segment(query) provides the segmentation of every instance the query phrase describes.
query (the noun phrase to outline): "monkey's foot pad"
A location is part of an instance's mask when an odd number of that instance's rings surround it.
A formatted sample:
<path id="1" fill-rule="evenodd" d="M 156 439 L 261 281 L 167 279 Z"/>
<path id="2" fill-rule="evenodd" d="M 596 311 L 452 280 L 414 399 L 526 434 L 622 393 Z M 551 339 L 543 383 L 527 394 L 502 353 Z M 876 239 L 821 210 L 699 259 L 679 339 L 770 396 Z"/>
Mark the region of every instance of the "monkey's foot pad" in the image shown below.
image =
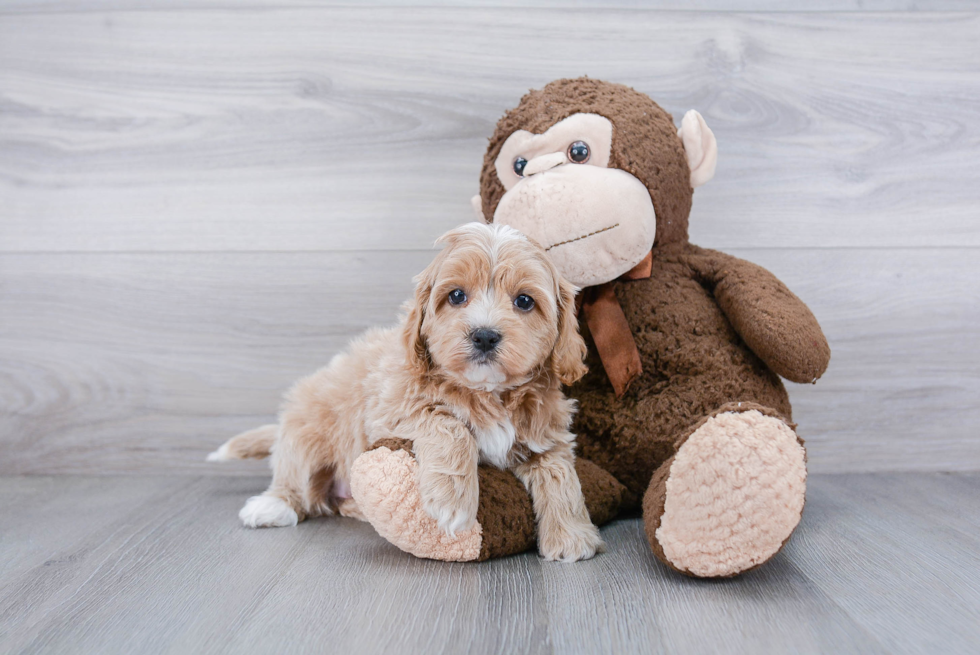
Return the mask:
<path id="1" fill-rule="evenodd" d="M 418 468 L 416 460 L 407 450 L 380 447 L 360 455 L 353 465 L 351 475 L 351 492 L 362 514 L 381 536 L 400 549 L 421 558 L 449 561 L 473 561 L 479 559 L 482 543 L 482 529 L 479 523 L 469 530 L 459 532 L 453 538 L 439 528 L 435 520 L 424 511 L 417 480 Z"/>
<path id="2" fill-rule="evenodd" d="M 703 577 L 731 576 L 764 563 L 776 553 L 789 538 L 801 518 L 806 488 L 805 450 L 793 430 L 781 420 L 754 410 L 740 413 L 723 413 L 709 419 L 684 442 L 675 456 L 666 481 L 664 508 L 656 537 L 667 561 L 680 571 Z"/>

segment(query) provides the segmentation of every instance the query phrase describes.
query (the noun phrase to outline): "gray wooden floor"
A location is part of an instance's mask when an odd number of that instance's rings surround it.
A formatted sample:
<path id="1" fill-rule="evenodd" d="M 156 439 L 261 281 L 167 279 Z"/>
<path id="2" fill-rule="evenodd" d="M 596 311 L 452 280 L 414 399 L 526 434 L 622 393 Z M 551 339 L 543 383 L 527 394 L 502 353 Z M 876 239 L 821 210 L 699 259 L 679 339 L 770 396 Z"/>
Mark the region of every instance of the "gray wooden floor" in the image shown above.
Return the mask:
<path id="1" fill-rule="evenodd" d="M 0 477 L 0 653 L 368 653 L 623 653 L 680 652 L 703 653 L 977 653 L 980 635 L 980 474 L 908 474 L 813 475 L 803 523 L 784 551 L 766 567 L 733 580 L 705 581 L 681 577 L 659 565 L 649 552 L 639 520 L 623 520 L 603 529 L 610 550 L 591 561 L 570 565 L 544 563 L 532 554 L 479 564 L 451 564 L 414 559 L 385 543 L 369 526 L 350 519 L 320 519 L 293 528 L 252 531 L 240 527 L 235 513 L 248 495 L 265 487 L 260 477 Z"/>

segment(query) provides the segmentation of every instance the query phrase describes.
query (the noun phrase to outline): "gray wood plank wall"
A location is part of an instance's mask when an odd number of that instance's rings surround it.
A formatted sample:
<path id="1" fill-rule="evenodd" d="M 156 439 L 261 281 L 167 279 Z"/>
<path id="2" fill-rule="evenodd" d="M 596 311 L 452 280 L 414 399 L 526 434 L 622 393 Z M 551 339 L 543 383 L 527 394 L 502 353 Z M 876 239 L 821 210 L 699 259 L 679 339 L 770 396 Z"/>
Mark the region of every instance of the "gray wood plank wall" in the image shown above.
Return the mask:
<path id="1" fill-rule="evenodd" d="M 214 2 L 157 5 L 136 0 L 32 1 L 0 6 L 0 473 L 183 472 L 242 473 L 261 465 L 209 468 L 202 456 L 230 433 L 271 419 L 284 386 L 324 362 L 362 328 L 392 321 L 436 235 L 469 219 L 485 142 L 497 118 L 527 90 L 558 77 L 584 74 L 626 83 L 648 93 L 676 115 L 697 107 L 719 138 L 721 157 L 715 180 L 696 192 L 691 239 L 767 266 L 811 305 L 832 343 L 832 367 L 817 385 L 790 388 L 813 472 L 980 469 L 980 49 L 980 12 L 929 11 L 970 8 L 969 3 L 839 2 L 808 4 L 806 12 L 784 12 L 785 4 L 745 0 L 728 11 L 677 11 L 600 7 L 467 8 L 351 7 Z M 720 9 L 722 3 L 700 2 L 693 9 Z"/>

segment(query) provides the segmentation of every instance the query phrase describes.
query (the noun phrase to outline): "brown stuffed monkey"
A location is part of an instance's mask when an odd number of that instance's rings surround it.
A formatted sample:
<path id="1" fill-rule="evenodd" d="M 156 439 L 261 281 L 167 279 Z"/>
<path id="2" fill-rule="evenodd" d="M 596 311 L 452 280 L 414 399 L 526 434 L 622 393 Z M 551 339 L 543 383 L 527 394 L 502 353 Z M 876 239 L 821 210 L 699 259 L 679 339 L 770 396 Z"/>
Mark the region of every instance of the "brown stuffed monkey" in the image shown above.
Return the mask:
<path id="1" fill-rule="evenodd" d="M 806 482 L 805 449 L 794 431 L 789 400 L 780 376 L 795 382 L 814 382 L 827 369 L 829 346 L 809 308 L 768 271 L 740 259 L 689 244 L 687 227 L 694 188 L 713 177 L 717 153 L 715 138 L 697 111 L 687 112 L 678 130 L 671 116 L 648 97 L 626 86 L 582 78 L 559 80 L 528 94 L 498 122 L 485 156 L 475 208 L 486 221 L 511 225 L 543 245 L 565 277 L 580 287 L 580 326 L 588 347 L 589 374 L 566 391 L 580 403 L 573 430 L 577 434 L 578 472 L 592 519 L 597 524 L 640 509 L 653 553 L 670 568 L 699 577 L 731 576 L 766 562 L 788 541 L 802 514 Z M 359 458 L 350 484 L 361 509 L 380 534 L 399 547 L 418 556 L 450 560 L 479 560 L 523 551 L 534 546 L 534 510 L 528 493 L 511 473 L 480 467 L 481 500 L 475 528 L 450 538 L 420 509 L 410 445 L 389 440 Z"/>

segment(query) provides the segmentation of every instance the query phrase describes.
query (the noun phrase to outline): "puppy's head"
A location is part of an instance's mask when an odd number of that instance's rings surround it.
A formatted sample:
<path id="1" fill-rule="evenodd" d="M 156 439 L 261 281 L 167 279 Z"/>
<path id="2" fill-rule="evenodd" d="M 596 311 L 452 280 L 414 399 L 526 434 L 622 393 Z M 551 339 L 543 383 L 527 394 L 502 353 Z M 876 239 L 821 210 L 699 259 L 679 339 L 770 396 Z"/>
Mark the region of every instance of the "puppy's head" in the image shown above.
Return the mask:
<path id="1" fill-rule="evenodd" d="M 562 278 L 541 247 L 509 227 L 471 223 L 446 233 L 436 243 L 446 245 L 429 267 L 418 276 L 415 297 L 409 308 L 404 339 L 411 363 L 422 372 L 437 368 L 468 388 L 496 391 L 516 387 L 548 367 L 563 384 L 571 384 L 584 375 L 586 347 L 578 331 L 574 304 L 575 288 Z"/>

